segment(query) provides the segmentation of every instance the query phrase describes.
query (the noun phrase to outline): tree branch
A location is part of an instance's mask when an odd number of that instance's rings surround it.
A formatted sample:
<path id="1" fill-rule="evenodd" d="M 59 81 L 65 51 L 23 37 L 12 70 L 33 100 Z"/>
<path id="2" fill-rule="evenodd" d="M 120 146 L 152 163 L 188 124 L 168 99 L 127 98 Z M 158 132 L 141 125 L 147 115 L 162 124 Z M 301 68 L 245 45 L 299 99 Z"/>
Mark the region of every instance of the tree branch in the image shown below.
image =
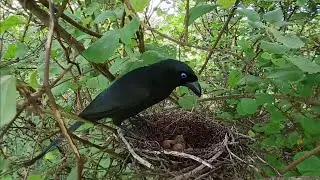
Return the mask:
<path id="1" fill-rule="evenodd" d="M 227 28 L 229 23 L 233 16 L 237 7 L 240 2 L 240 0 L 236 0 L 236 1 L 224 25 L 220 31 L 216 40 L 213 45 L 211 49 L 212 49 L 207 56 L 205 61 L 199 72 L 200 75 L 204 70 L 210 59 L 213 54 L 214 51 L 213 51 L 216 47 L 220 40 L 222 36 L 222 35 Z"/>

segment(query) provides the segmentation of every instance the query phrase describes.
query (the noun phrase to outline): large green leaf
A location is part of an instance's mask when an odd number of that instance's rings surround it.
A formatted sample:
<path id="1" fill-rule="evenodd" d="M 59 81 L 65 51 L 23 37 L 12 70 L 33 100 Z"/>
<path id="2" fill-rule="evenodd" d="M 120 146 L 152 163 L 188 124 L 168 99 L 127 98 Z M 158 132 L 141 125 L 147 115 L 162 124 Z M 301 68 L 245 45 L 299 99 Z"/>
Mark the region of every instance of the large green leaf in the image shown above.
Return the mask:
<path id="1" fill-rule="evenodd" d="M 96 63 L 102 63 L 108 60 L 108 58 L 112 56 L 115 51 L 120 45 L 119 41 L 120 35 L 119 31 L 115 30 L 111 30 L 111 31 L 106 32 L 100 39 L 95 42 L 84 51 L 83 52 L 82 54 L 88 61 Z"/>
<path id="2" fill-rule="evenodd" d="M 27 179 L 28 180 L 42 180 L 43 179 L 42 175 L 29 175 Z"/>
<path id="3" fill-rule="evenodd" d="M 233 6 L 236 1 L 237 0 L 217 0 L 217 3 L 221 8 L 226 9 L 231 8 Z"/>
<path id="4" fill-rule="evenodd" d="M 96 17 L 96 19 L 92 22 L 95 23 L 99 23 L 103 22 L 107 19 L 115 20 L 117 17 L 116 13 L 112 11 L 108 10 L 105 11 L 101 13 L 101 14 Z"/>
<path id="5" fill-rule="evenodd" d="M 289 47 L 290 48 L 294 49 L 303 47 L 304 46 L 304 42 L 301 41 L 300 38 L 295 35 L 287 35 L 283 36 L 279 31 L 273 28 L 272 29 L 271 27 L 270 32 L 273 34 L 277 41 Z"/>
<path id="6" fill-rule="evenodd" d="M 67 180 L 72 180 L 77 179 L 77 167 L 73 167 L 67 178 Z"/>
<path id="7" fill-rule="evenodd" d="M 242 79 L 243 75 L 241 71 L 239 70 L 234 70 L 230 72 L 228 82 L 229 87 L 232 88 L 236 87 L 236 86 L 241 79 Z"/>
<path id="8" fill-rule="evenodd" d="M 22 58 L 27 54 L 28 50 L 28 48 L 26 44 L 21 42 L 17 43 L 17 49 L 15 53 L 15 57 L 18 58 Z"/>
<path id="9" fill-rule="evenodd" d="M 300 56 L 292 56 L 290 57 L 286 56 L 286 59 L 291 62 L 304 72 L 311 73 L 309 74 L 319 73 L 320 71 L 320 66 L 314 62 L 312 62 L 308 59 L 304 57 Z"/>
<path id="10" fill-rule="evenodd" d="M 320 120 L 318 119 L 314 119 L 308 118 L 304 116 L 299 116 L 298 118 L 297 116 L 299 123 L 300 123 L 302 127 L 305 132 L 305 133 L 313 135 L 320 135 Z"/>
<path id="11" fill-rule="evenodd" d="M 84 13 L 87 15 L 92 15 L 95 11 L 99 9 L 100 6 L 99 3 L 95 2 L 92 2 L 88 7 L 84 9 Z"/>
<path id="12" fill-rule="evenodd" d="M 147 7 L 150 1 L 151 0 L 130 0 L 132 6 L 136 12 L 140 12 L 144 10 L 145 8 L 146 7 Z"/>
<path id="13" fill-rule="evenodd" d="M 191 8 L 190 10 L 189 25 L 190 25 L 198 18 L 207 13 L 212 11 L 213 10 L 217 7 L 217 5 L 207 4 L 203 5 L 196 6 Z"/>
<path id="14" fill-rule="evenodd" d="M 0 124 L 0 128 L 12 120 L 16 113 L 16 94 L 17 96 L 16 89 L 16 80 L 14 76 L 9 75 L 5 75 L 0 77 Z"/>
<path id="15" fill-rule="evenodd" d="M 10 44 L 9 46 L 8 44 L 7 50 L 6 50 L 4 55 L 3 58 L 6 59 L 10 59 L 14 58 L 17 51 L 17 49 L 18 49 L 16 44 Z"/>
<path id="16" fill-rule="evenodd" d="M 241 8 L 242 9 L 238 9 L 238 12 L 239 14 L 244 16 L 248 18 L 248 20 L 253 21 L 251 22 L 255 22 L 260 21 L 260 17 L 258 13 L 254 10 L 253 9 L 249 9 Z"/>
<path id="17" fill-rule="evenodd" d="M 258 106 L 256 100 L 254 99 L 244 98 L 242 99 L 241 100 L 239 104 L 238 102 L 238 106 L 241 106 L 239 107 L 237 107 L 237 111 L 238 109 L 239 108 L 240 111 L 241 108 L 241 114 L 253 114 L 257 111 Z M 238 113 L 240 114 L 239 112 Z"/>
<path id="18" fill-rule="evenodd" d="M 0 22 L 0 33 L 2 33 L 7 30 L 8 30 L 13 27 L 23 24 L 25 24 L 25 20 L 24 20 L 23 16 L 17 15 L 10 15 L 9 17 L 4 20 L 5 21 Z"/>
<path id="19" fill-rule="evenodd" d="M 296 166 L 299 172 L 301 173 L 316 172 L 320 172 L 320 158 L 314 155 L 303 161 Z M 306 151 L 302 151 L 304 152 L 299 152 L 295 154 L 294 159 L 295 160 L 297 160 L 305 154 L 308 152 Z"/>
<path id="20" fill-rule="evenodd" d="M 181 107 L 185 109 L 191 109 L 195 107 L 196 101 L 196 97 L 192 95 L 186 95 L 182 97 L 180 97 L 178 102 Z"/>
<path id="21" fill-rule="evenodd" d="M 148 64 L 152 64 L 158 62 L 164 58 L 161 54 L 156 51 L 152 50 L 150 50 L 145 52 L 144 52 L 141 57 L 147 65 Z"/>
<path id="22" fill-rule="evenodd" d="M 131 20 L 130 23 L 126 24 L 120 31 L 120 35 L 121 41 L 125 43 L 126 44 L 131 44 L 131 39 L 135 32 L 139 29 L 140 21 L 139 22 L 138 18 L 135 18 Z"/>
<path id="23" fill-rule="evenodd" d="M 285 54 L 291 49 L 286 46 L 275 43 L 273 43 L 265 41 L 261 41 L 261 48 L 266 51 L 270 53 L 281 54 Z"/>
<path id="24" fill-rule="evenodd" d="M 270 11 L 263 15 L 263 18 L 268 22 L 269 22 L 273 23 L 278 22 L 284 19 L 282 11 L 280 8 L 278 8 L 272 11 Z"/>

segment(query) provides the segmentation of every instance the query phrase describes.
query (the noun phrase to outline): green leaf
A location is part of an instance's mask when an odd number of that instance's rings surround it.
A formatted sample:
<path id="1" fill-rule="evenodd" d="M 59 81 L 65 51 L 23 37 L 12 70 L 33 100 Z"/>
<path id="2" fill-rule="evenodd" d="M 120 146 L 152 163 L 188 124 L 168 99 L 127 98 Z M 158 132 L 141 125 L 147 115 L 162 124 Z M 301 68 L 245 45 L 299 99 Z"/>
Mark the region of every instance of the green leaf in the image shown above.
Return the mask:
<path id="1" fill-rule="evenodd" d="M 238 105 L 239 106 L 241 106 L 242 111 L 246 114 L 252 114 L 256 113 L 258 107 L 257 103 L 255 99 L 243 98 Z"/>
<path id="2" fill-rule="evenodd" d="M 263 15 L 263 17 L 267 22 L 274 23 L 278 22 L 284 19 L 284 17 L 281 9 L 279 8 L 276 9 L 272 11 L 270 11 Z"/>
<path id="3" fill-rule="evenodd" d="M 312 119 L 304 116 L 300 116 L 298 117 L 297 117 L 299 122 L 301 125 L 305 133 L 312 135 L 320 135 L 320 120 L 318 119 Z"/>
<path id="4" fill-rule="evenodd" d="M 272 55 L 269 53 L 265 52 L 264 51 L 261 55 L 262 58 L 270 60 L 272 59 Z"/>
<path id="5" fill-rule="evenodd" d="M 77 179 L 77 167 L 73 167 L 67 178 L 67 180 L 72 180 Z"/>
<path id="6" fill-rule="evenodd" d="M 39 84 L 37 79 L 39 75 L 37 70 L 33 71 L 30 75 L 29 79 L 29 83 L 32 88 L 36 89 L 40 88 L 40 84 Z"/>
<path id="7" fill-rule="evenodd" d="M 17 44 L 17 49 L 15 53 L 15 57 L 18 58 L 22 58 L 27 54 L 28 50 L 28 48 L 24 43 L 20 42 Z"/>
<path id="8" fill-rule="evenodd" d="M 53 88 L 52 87 L 52 91 L 53 95 L 59 95 L 63 94 L 68 90 L 70 86 L 70 82 L 68 81 L 66 82 L 65 82 L 61 84 L 60 84 L 57 86 Z"/>
<path id="9" fill-rule="evenodd" d="M 9 160 L 4 158 L 5 157 L 0 156 L 0 172 L 7 169 L 9 166 L 10 165 L 10 161 Z"/>
<path id="10" fill-rule="evenodd" d="M 313 155 L 312 156 L 307 159 L 306 159 L 300 163 L 296 166 L 299 172 L 302 173 L 319 172 L 320 170 L 320 160 L 317 156 Z M 309 152 L 307 151 L 302 151 L 304 152 L 299 152 L 295 154 L 294 158 L 293 158 L 295 161 L 302 157 L 305 154 Z"/>
<path id="11" fill-rule="evenodd" d="M 139 29 L 140 21 L 139 22 L 138 18 L 135 18 L 131 20 L 130 23 L 126 24 L 120 31 L 120 37 L 121 41 L 125 43 L 126 44 L 131 44 L 131 39 L 135 32 Z"/>
<path id="12" fill-rule="evenodd" d="M 10 44 L 9 46 L 8 44 L 7 50 L 6 50 L 4 55 L 3 58 L 6 59 L 10 59 L 14 58 L 17 51 L 17 45 L 15 44 Z"/>
<path id="13" fill-rule="evenodd" d="M 297 131 L 293 131 L 295 132 L 290 133 L 287 139 L 286 147 L 287 146 L 288 148 L 292 148 L 295 144 L 296 145 L 299 139 L 299 135 Z"/>
<path id="14" fill-rule="evenodd" d="M 0 128 L 12 120 L 16 113 L 16 94 L 17 96 L 16 89 L 16 79 L 14 76 L 10 75 L 0 76 L 0 113 Z"/>
<path id="15" fill-rule="evenodd" d="M 210 12 L 216 8 L 218 6 L 216 5 L 209 4 L 206 4 L 197 6 L 191 8 L 190 11 L 189 24 L 187 25 L 190 25 L 198 18 L 205 14 Z"/>
<path id="16" fill-rule="evenodd" d="M 99 3 L 95 2 L 92 2 L 88 7 L 84 9 L 84 12 L 85 14 L 90 16 L 91 15 L 98 9 L 99 9 L 100 6 Z"/>
<path id="17" fill-rule="evenodd" d="M 301 41 L 300 38 L 295 35 L 288 35 L 284 36 L 277 30 L 273 28 L 272 29 L 271 27 L 270 32 L 273 34 L 277 41 L 285 45 L 290 48 L 295 49 L 300 48 L 304 46 L 304 42 Z"/>
<path id="18" fill-rule="evenodd" d="M 111 30 L 111 31 L 106 32 L 100 39 L 95 42 L 85 50 L 84 50 L 82 54 L 88 61 L 96 63 L 102 63 L 107 61 L 109 57 L 111 57 L 115 51 L 120 45 L 119 41 L 120 35 L 119 31 L 115 30 Z"/>
<path id="19" fill-rule="evenodd" d="M 29 175 L 27 179 L 30 180 L 41 180 L 42 178 L 42 176 L 40 175 Z"/>
<path id="20" fill-rule="evenodd" d="M 145 8 L 146 7 L 147 7 L 150 1 L 151 0 L 130 0 L 131 4 L 133 8 L 136 12 L 140 12 L 144 10 Z"/>
<path id="21" fill-rule="evenodd" d="M 92 22 L 97 24 L 98 23 L 104 22 L 106 19 L 115 20 L 117 17 L 115 12 L 108 10 L 107 10 L 103 12 L 98 16 L 97 15 L 96 19 Z"/>
<path id="22" fill-rule="evenodd" d="M 195 107 L 196 101 L 196 97 L 192 95 L 186 95 L 182 97 L 180 97 L 178 102 L 181 107 L 185 109 L 191 109 Z"/>
<path id="23" fill-rule="evenodd" d="M 273 43 L 265 41 L 261 41 L 261 48 L 265 51 L 269 52 L 270 53 L 281 54 L 285 54 L 291 49 L 286 46 L 275 43 Z"/>
<path id="24" fill-rule="evenodd" d="M 145 65 L 149 64 L 152 64 L 158 62 L 163 59 L 163 56 L 156 51 L 152 50 L 148 50 L 150 51 L 146 51 L 142 54 L 141 58 L 145 61 L 143 62 L 147 64 Z"/>
<path id="25" fill-rule="evenodd" d="M 294 56 L 290 57 L 286 56 L 286 59 L 291 62 L 304 72 L 311 73 L 309 74 L 319 73 L 320 71 L 320 66 L 317 64 L 304 57 L 300 56 Z"/>
<path id="26" fill-rule="evenodd" d="M 303 76 L 303 73 L 302 72 L 298 70 L 299 71 L 295 70 L 278 70 L 280 71 L 273 72 L 267 75 L 266 77 L 270 79 L 276 79 L 284 81 L 292 81 L 292 82 L 300 80 Z"/>
<path id="27" fill-rule="evenodd" d="M 9 17 L 4 20 L 5 21 L 0 22 L 0 33 L 2 33 L 7 30 L 9 30 L 9 29 L 22 24 L 26 24 L 25 23 L 23 16 L 17 15 L 10 15 Z"/>
<path id="28" fill-rule="evenodd" d="M 268 155 L 266 157 L 266 161 L 270 164 L 277 169 L 281 169 L 285 167 L 286 165 L 282 160 L 275 155 L 273 154 Z"/>
<path id="29" fill-rule="evenodd" d="M 260 94 L 256 94 L 256 101 L 257 105 L 260 105 L 269 104 L 273 103 L 275 99 L 271 94 L 261 93 Z"/>
<path id="30" fill-rule="evenodd" d="M 286 60 L 283 58 L 278 58 L 276 59 L 271 59 L 271 62 L 275 65 L 281 67 L 285 65 L 286 64 Z"/>
<path id="31" fill-rule="evenodd" d="M 260 17 L 258 13 L 254 10 L 250 9 L 246 9 L 242 8 L 240 9 L 238 9 L 239 14 L 244 16 L 248 18 L 248 20 L 253 21 L 251 22 L 255 22 L 260 21 Z"/>
<path id="32" fill-rule="evenodd" d="M 226 9 L 231 8 L 233 6 L 236 1 L 237 0 L 217 0 L 217 3 L 221 8 Z"/>
<path id="33" fill-rule="evenodd" d="M 231 89 L 232 88 L 236 87 L 237 83 L 241 80 L 243 76 L 241 71 L 239 70 L 234 70 L 230 72 L 228 81 L 228 85 Z"/>

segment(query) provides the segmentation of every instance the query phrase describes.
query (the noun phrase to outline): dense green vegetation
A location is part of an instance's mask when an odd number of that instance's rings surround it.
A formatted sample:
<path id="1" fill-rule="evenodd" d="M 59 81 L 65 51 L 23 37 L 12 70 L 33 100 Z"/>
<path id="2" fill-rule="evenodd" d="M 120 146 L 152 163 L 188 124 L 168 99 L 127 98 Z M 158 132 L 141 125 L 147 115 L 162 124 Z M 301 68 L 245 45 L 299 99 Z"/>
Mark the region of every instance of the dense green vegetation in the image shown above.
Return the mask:
<path id="1" fill-rule="evenodd" d="M 320 0 L 314 0 L 241 0 L 218 0 L 214 1 L 198 0 L 173 1 L 127 0 L 54 0 L 55 15 L 49 11 L 49 0 L 1 0 L 0 41 L 1 100 L 0 129 L 0 179 L 27 179 L 34 180 L 55 177 L 74 179 L 77 175 L 77 166 L 81 163 L 71 148 L 64 152 L 70 155 L 66 160 L 61 160 L 62 154 L 57 150 L 51 152 L 42 160 L 30 168 L 19 164 L 37 153 L 50 142 L 49 138 L 59 130 L 56 121 L 61 114 L 65 123 L 76 120 L 73 115 L 81 111 L 96 95 L 107 87 L 114 79 L 135 68 L 156 62 L 165 58 L 174 58 L 187 62 L 199 75 L 204 95 L 199 99 L 185 88 L 178 88 L 168 101 L 169 105 L 202 112 L 229 126 L 233 125 L 238 131 L 256 140 L 250 147 L 256 151 L 260 159 L 254 166 L 256 178 L 275 176 L 320 176 L 320 15 Z M 102 127 L 93 127 L 88 123 L 81 130 L 90 129 L 89 143 L 77 145 L 79 152 L 86 160 L 82 171 L 84 177 L 126 179 L 133 177 L 134 167 L 121 169 L 123 157 L 118 154 L 117 146 L 111 132 Z M 92 146 L 92 144 L 104 144 L 102 149 Z M 54 31 L 50 32 L 50 26 L 55 22 Z M 47 47 L 52 36 L 52 47 Z M 45 68 L 49 61 L 51 66 Z"/>

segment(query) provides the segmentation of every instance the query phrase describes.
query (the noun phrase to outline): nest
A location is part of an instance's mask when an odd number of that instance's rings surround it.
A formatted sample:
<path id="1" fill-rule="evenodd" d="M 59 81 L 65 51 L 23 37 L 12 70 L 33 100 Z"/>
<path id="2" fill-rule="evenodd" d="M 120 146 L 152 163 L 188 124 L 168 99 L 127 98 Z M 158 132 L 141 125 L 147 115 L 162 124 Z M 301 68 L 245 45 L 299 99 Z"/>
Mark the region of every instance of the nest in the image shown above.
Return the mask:
<path id="1" fill-rule="evenodd" d="M 238 136 L 231 130 L 224 126 L 204 117 L 199 114 L 181 110 L 144 115 L 142 118 L 132 120 L 129 126 L 126 126 L 126 133 L 118 131 L 119 135 L 131 153 L 134 162 L 139 162 L 144 168 L 144 172 L 146 171 L 145 167 L 149 169 L 151 174 L 158 179 L 168 179 L 173 178 L 177 180 L 182 179 L 233 179 L 237 178 L 246 179 L 250 178 L 251 174 L 249 173 L 248 166 L 244 160 L 249 151 L 247 144 L 249 140 Z"/>

